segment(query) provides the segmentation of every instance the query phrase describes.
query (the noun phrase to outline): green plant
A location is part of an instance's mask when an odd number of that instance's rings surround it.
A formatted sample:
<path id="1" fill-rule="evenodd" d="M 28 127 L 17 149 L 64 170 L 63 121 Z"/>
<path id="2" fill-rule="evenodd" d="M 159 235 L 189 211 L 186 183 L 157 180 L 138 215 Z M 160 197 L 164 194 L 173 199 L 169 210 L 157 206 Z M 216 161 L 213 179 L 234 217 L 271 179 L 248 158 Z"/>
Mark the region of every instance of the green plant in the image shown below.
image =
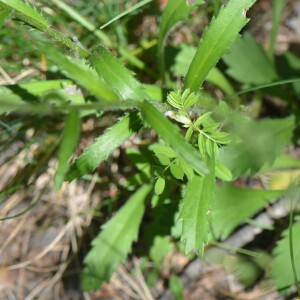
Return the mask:
<path id="1" fill-rule="evenodd" d="M 197 1 L 196 5 L 188 5 L 185 0 L 170 0 L 163 14 L 158 39 L 158 51 L 162 86 L 144 84 L 137 80 L 132 73 L 106 46 L 113 47 L 132 65 L 148 73 L 146 67 L 133 54 L 116 44 L 100 30 L 96 30 L 75 11 L 63 6 L 65 11 L 107 46 L 97 44 L 91 49 L 74 42 L 52 27 L 41 12 L 26 1 L 16 0 L 0 0 L 1 22 L 12 16 L 31 28 L 41 32 L 74 52 L 71 59 L 46 39 L 34 34 L 34 40 L 39 49 L 59 68 L 61 79 L 22 83 L 12 88 L 8 86 L 0 88 L 1 114 L 23 113 L 64 116 L 66 120 L 58 155 L 58 165 L 55 177 L 56 188 L 60 188 L 63 181 L 71 181 L 92 172 L 127 140 L 141 131 L 149 135 L 149 127 L 157 133 L 157 139 L 127 150 L 127 155 L 133 163 L 136 173 L 126 180 L 124 186 L 131 194 L 128 200 L 108 222 L 104 224 L 98 236 L 92 241 L 92 248 L 85 258 L 82 276 L 82 286 L 84 290 L 96 290 L 109 279 L 119 263 L 123 262 L 131 251 L 132 243 L 136 241 L 146 206 L 153 208 L 154 224 L 159 218 L 160 211 L 173 205 L 166 218 L 172 223 L 176 215 L 182 230 L 180 238 L 184 243 L 186 254 L 194 252 L 203 256 L 206 245 L 214 239 L 224 239 L 242 222 L 251 217 L 269 201 L 284 195 L 287 191 L 256 190 L 247 188 L 237 188 L 231 182 L 242 176 L 254 176 L 260 172 L 274 170 L 277 160 L 287 145 L 291 144 L 295 122 L 295 116 L 278 119 L 252 120 L 247 110 L 243 111 L 241 101 L 230 82 L 220 70 L 214 67 L 222 57 L 227 67 L 227 74 L 245 86 L 242 92 L 268 87 L 271 93 L 280 96 L 283 92 L 272 88 L 271 82 L 281 79 L 274 64 L 263 50 L 247 32 L 241 40 L 238 34 L 247 23 L 246 13 L 256 0 L 230 0 L 211 21 L 197 47 L 189 49 L 193 54 L 193 60 L 182 62 L 179 58 L 173 67 L 167 71 L 165 61 L 165 45 L 166 37 L 177 22 L 186 19 L 190 12 L 197 9 L 204 1 Z M 71 163 L 71 159 L 79 139 L 81 119 L 91 114 L 96 114 L 100 117 L 104 114 L 118 115 L 119 121 L 112 125 L 89 146 Z M 203 83 L 206 79 L 220 87 L 233 103 L 224 97 L 223 101 L 214 100 L 203 90 Z M 178 89 L 172 79 L 172 73 L 186 76 Z M 70 91 L 75 83 L 83 89 L 82 93 Z M 169 235 L 172 225 L 156 235 Z M 6 194 L 18 182 L 13 180 L 6 188 Z M 296 112 L 292 93 L 287 100 Z M 174 287 L 177 279 L 172 278 L 170 284 Z M 280 277 L 276 282 L 278 286 L 283 287 Z M 279 252 L 286 254 L 286 250 L 279 246 Z M 288 279 L 283 286 L 293 284 Z M 181 199 L 177 196 L 175 190 L 180 191 Z M 62 1 L 53 1 L 58 5 L 62 6 Z M 273 55 L 273 45 L 269 55 Z M 167 88 L 167 96 L 162 96 Z M 151 205 L 146 201 L 151 198 Z"/>

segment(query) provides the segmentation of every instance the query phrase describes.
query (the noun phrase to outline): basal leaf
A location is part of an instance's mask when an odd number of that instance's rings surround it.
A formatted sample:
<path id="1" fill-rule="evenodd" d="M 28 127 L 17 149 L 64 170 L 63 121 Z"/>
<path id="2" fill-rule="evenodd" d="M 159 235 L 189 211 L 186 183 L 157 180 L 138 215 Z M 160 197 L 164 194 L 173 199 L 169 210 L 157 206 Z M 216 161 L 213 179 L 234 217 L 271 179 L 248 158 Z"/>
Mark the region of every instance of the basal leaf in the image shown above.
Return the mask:
<path id="1" fill-rule="evenodd" d="M 39 11 L 32 5 L 28 1 L 16 0 L 0 0 L 0 4 L 5 5 L 13 10 L 15 16 L 19 19 L 27 24 L 33 28 L 45 33 L 53 38 L 57 41 L 63 44 L 72 50 L 84 57 L 86 57 L 90 54 L 88 52 L 80 47 L 75 43 L 61 34 L 61 33 L 51 28 L 47 21 Z"/>
<path id="2" fill-rule="evenodd" d="M 142 84 L 137 81 L 134 77 L 131 71 L 124 67 L 120 61 L 104 46 L 99 46 L 93 53 L 89 58 L 90 63 L 95 69 L 99 76 L 104 79 L 108 86 L 112 88 L 116 92 L 120 99 L 126 100 L 130 99 L 133 100 L 142 101 L 149 98 Z"/>
<path id="3" fill-rule="evenodd" d="M 201 176 L 195 174 L 192 179 L 188 182 L 182 202 L 182 210 L 178 220 L 183 222 L 183 227 L 181 239 L 185 244 L 185 250 L 186 254 L 194 251 L 203 255 L 205 245 L 207 244 L 210 220 L 211 220 L 211 215 L 213 208 L 213 201 L 215 185 L 215 176 L 214 172 L 215 166 L 215 158 L 213 157 L 208 159 L 209 163 L 209 175 Z"/>
<path id="4" fill-rule="evenodd" d="M 253 84 L 258 85 L 274 81 L 277 77 L 276 71 L 271 61 L 260 44 L 257 43 L 250 33 L 246 32 L 242 38 L 237 40 L 233 45 L 228 53 L 224 55 L 223 59 L 229 68 L 227 71 L 228 74 L 236 80 L 243 83 L 248 84 Z"/>
<path id="5" fill-rule="evenodd" d="M 58 66 L 63 72 L 67 76 L 73 80 L 78 84 L 83 87 L 87 90 L 92 94 L 100 99 L 108 101 L 113 100 L 117 100 L 118 96 L 107 85 L 97 74 L 94 70 L 85 65 L 81 62 L 67 58 L 51 45 L 47 44 L 41 44 L 38 49 L 43 49 L 46 56 Z"/>
<path id="6" fill-rule="evenodd" d="M 226 52 L 236 39 L 241 29 L 245 26 L 248 21 L 245 16 L 247 10 L 254 4 L 255 0 L 230 0 L 226 6 L 221 8 L 218 16 L 212 20 L 204 35 L 187 73 L 184 89 L 190 88 L 189 89 L 194 92 L 198 91 L 202 83 L 210 71 L 216 64 L 222 56 Z"/>
<path id="7" fill-rule="evenodd" d="M 189 144 L 179 132 L 179 129 L 172 124 L 169 120 L 152 105 L 149 102 L 145 101 L 139 105 L 142 111 L 143 116 L 146 122 L 150 124 L 153 129 L 169 144 L 177 154 L 177 155 L 181 156 L 184 160 L 195 168 L 204 173 L 208 172 L 206 164 L 203 160 L 199 153 Z"/>
<path id="8" fill-rule="evenodd" d="M 265 204 L 271 200 L 275 200 L 285 193 L 282 191 L 259 190 L 251 189 L 242 189 L 229 184 L 224 184 L 224 185 L 216 187 L 215 200 L 215 208 L 212 214 L 212 226 L 215 238 L 226 239 L 230 235 L 233 230 L 248 218 L 252 217 L 257 211 L 264 207 Z"/>
<path id="9" fill-rule="evenodd" d="M 135 192 L 125 204 L 116 214 L 111 220 L 102 227 L 102 230 L 96 238 L 92 242 L 92 248 L 85 258 L 84 263 L 85 267 L 82 274 L 82 287 L 85 291 L 98 289 L 104 281 L 108 281 L 110 277 L 120 263 L 124 262 L 128 254 L 131 250 L 132 244 L 137 238 L 140 225 L 144 211 L 144 203 L 147 196 L 153 187 L 150 185 L 145 185 Z"/>
<path id="10" fill-rule="evenodd" d="M 78 110 L 71 110 L 67 117 L 63 137 L 58 156 L 58 165 L 55 176 L 55 188 L 58 189 L 60 188 L 67 172 L 68 168 L 68 162 L 77 144 L 79 139 L 80 129 L 80 119 Z"/>
<path id="11" fill-rule="evenodd" d="M 5 4 L 9 7 L 23 14 L 29 18 L 33 19 L 35 21 L 40 23 L 44 25 L 47 25 L 47 21 L 46 20 L 42 15 L 34 6 L 30 5 L 28 1 L 16 0 L 0 0 L 3 4 Z"/>
<path id="12" fill-rule="evenodd" d="M 181 21 L 186 20 L 189 14 L 196 7 L 194 6 L 188 5 L 186 0 L 169 0 L 167 5 L 165 8 L 163 13 L 159 31 L 158 48 L 159 55 L 160 57 L 160 61 L 161 73 L 164 74 L 164 64 L 165 66 L 164 57 L 164 43 L 170 31 L 177 23 Z M 200 0 L 201 4 L 204 2 Z"/>
<path id="13" fill-rule="evenodd" d="M 273 252 L 274 258 L 271 264 L 271 275 L 278 289 L 283 288 L 287 288 L 294 283 L 294 279 L 291 260 L 290 253 L 289 234 L 289 230 L 285 230 L 282 235 L 282 239 L 278 243 L 276 247 Z M 300 272 L 300 263 L 299 265 L 300 257 L 300 238 L 299 240 L 300 232 L 300 222 L 298 222 L 293 224 L 293 246 L 294 258 L 297 275 L 299 276 Z"/>
<path id="14" fill-rule="evenodd" d="M 76 178 L 80 177 L 88 173 L 93 171 L 97 166 L 111 154 L 113 150 L 120 146 L 124 142 L 131 136 L 140 129 L 141 123 L 139 118 L 136 112 L 132 112 L 118 123 L 109 128 L 104 134 L 97 138 L 93 144 L 85 149 L 85 150 L 75 161 L 71 166 L 69 171 L 66 177 L 66 180 L 71 181 Z"/>

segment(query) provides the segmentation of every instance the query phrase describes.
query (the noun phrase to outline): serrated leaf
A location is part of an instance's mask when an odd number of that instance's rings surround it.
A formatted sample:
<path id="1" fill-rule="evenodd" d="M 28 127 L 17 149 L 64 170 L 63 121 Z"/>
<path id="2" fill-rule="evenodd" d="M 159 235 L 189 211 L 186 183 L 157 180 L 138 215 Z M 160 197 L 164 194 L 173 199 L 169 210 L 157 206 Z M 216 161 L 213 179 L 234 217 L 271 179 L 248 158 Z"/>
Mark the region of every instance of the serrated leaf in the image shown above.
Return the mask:
<path id="1" fill-rule="evenodd" d="M 186 20 L 189 14 L 196 7 L 187 5 L 186 0 L 169 0 L 167 5 L 164 10 L 161 23 L 159 28 L 158 49 L 160 60 L 161 73 L 164 75 L 164 64 L 165 66 L 164 57 L 164 43 L 170 31 L 177 23 L 181 21 Z M 203 3 L 203 1 L 200 2 Z"/>
<path id="2" fill-rule="evenodd" d="M 179 129 L 174 126 L 170 121 L 166 119 L 162 113 L 158 111 L 155 107 L 148 102 L 145 101 L 139 105 L 142 111 L 143 116 L 146 122 L 148 122 L 155 131 L 173 148 L 177 155 L 181 156 L 187 163 L 191 165 L 195 168 L 206 174 L 208 171 L 206 164 L 201 157 L 195 150 L 182 136 L 179 132 Z"/>
<path id="3" fill-rule="evenodd" d="M 165 188 L 165 179 L 161 177 L 158 177 L 155 183 L 155 191 L 156 195 L 158 195 L 162 194 Z"/>
<path id="4" fill-rule="evenodd" d="M 139 118 L 136 112 L 132 112 L 118 123 L 109 128 L 104 134 L 97 138 L 93 144 L 85 149 L 85 150 L 75 161 L 71 166 L 69 171 L 66 177 L 66 180 L 71 181 L 76 178 L 80 177 L 88 173 L 93 171 L 97 166 L 111 154 L 113 150 L 120 146 L 131 136 L 140 129 L 141 123 Z"/>
<path id="5" fill-rule="evenodd" d="M 223 56 L 223 60 L 229 66 L 227 72 L 230 76 L 236 80 L 245 84 L 253 84 L 257 85 L 267 83 L 274 81 L 277 77 L 276 71 L 271 61 L 268 57 L 261 45 L 257 43 L 250 33 L 246 32 L 242 38 L 237 40 L 231 48 L 229 52 Z"/>
<path id="6" fill-rule="evenodd" d="M 201 176 L 194 174 L 193 178 L 188 182 L 184 196 L 182 200 L 182 210 L 178 220 L 183 222 L 183 226 L 181 239 L 185 244 L 185 253 L 187 254 L 193 251 L 203 256 L 205 244 L 207 244 L 210 220 L 213 207 L 213 201 L 215 185 L 215 176 L 214 172 L 215 168 L 215 158 L 213 157 L 208 159 L 209 169 L 209 175 Z"/>
<path id="7" fill-rule="evenodd" d="M 58 156 L 58 165 L 55 176 L 55 188 L 58 189 L 60 188 L 67 172 L 68 168 L 68 162 L 77 144 L 79 139 L 80 129 L 80 119 L 78 110 L 71 110 L 67 117 L 62 140 Z"/>
<path id="8" fill-rule="evenodd" d="M 28 1 L 16 0 L 0 0 L 0 2 L 12 9 L 13 9 L 14 15 L 19 19 L 29 25 L 33 28 L 45 33 L 53 38 L 57 41 L 63 44 L 79 54 L 84 57 L 86 57 L 90 54 L 88 52 L 80 47 L 75 43 L 69 39 L 65 37 L 59 32 L 55 30 L 48 24 L 46 20 L 40 12 L 32 5 Z"/>
<path id="9" fill-rule="evenodd" d="M 85 267 L 82 274 L 82 287 L 84 291 L 95 290 L 99 288 L 103 282 L 108 281 L 110 277 L 120 263 L 124 262 L 128 254 L 131 250 L 132 243 L 137 240 L 139 227 L 144 211 L 144 203 L 146 198 L 152 189 L 152 185 L 144 185 L 134 194 L 130 198 L 126 203 L 116 214 L 111 220 L 102 227 L 102 230 L 96 238 L 92 242 L 92 248 L 84 259 L 84 263 Z"/>
<path id="10" fill-rule="evenodd" d="M 149 98 L 142 84 L 140 83 L 134 78 L 133 73 L 123 66 L 121 62 L 104 46 L 99 46 L 93 53 L 89 58 L 90 63 L 95 69 L 99 76 L 104 79 L 108 86 L 112 88 L 119 98 L 123 100 L 133 100 L 142 101 Z"/>
<path id="11" fill-rule="evenodd" d="M 226 183 L 225 185 L 216 187 L 215 200 L 215 208 L 212 215 L 212 226 L 215 238 L 220 238 L 223 240 L 227 238 L 234 229 L 242 223 L 246 219 L 251 217 L 267 203 L 268 201 L 276 199 L 282 196 L 286 192 L 282 191 L 259 190 L 249 189 L 242 189 Z"/>
<path id="12" fill-rule="evenodd" d="M 9 7 L 23 14 L 27 17 L 32 19 L 44 25 L 47 25 L 47 21 L 46 20 L 42 15 L 42 14 L 38 12 L 38 10 L 27 1 L 15 0 L 0 0 L 3 4 L 5 4 Z"/>
<path id="13" fill-rule="evenodd" d="M 245 16 L 247 10 L 254 4 L 255 0 L 230 0 L 226 6 L 221 8 L 218 16 L 212 20 L 204 35 L 187 73 L 184 88 L 188 88 L 195 93 L 199 89 L 209 72 L 226 52 L 236 39 L 241 29 L 245 26 L 248 21 Z"/>
<path id="14" fill-rule="evenodd" d="M 290 285 L 294 284 L 294 278 L 293 273 L 290 253 L 289 234 L 289 230 L 285 230 L 282 235 L 282 239 L 278 242 L 273 252 L 274 258 L 271 264 L 271 275 L 278 289 L 285 288 L 289 287 Z M 300 222 L 298 222 L 293 224 L 293 247 L 295 266 L 298 277 L 300 273 L 300 263 L 299 265 L 300 257 L 300 242 L 299 238 L 300 234 Z"/>
<path id="15" fill-rule="evenodd" d="M 52 61 L 62 70 L 65 75 L 73 80 L 78 84 L 83 87 L 87 90 L 92 94 L 102 100 L 110 101 L 113 100 L 117 100 L 118 98 L 117 94 L 112 91 L 103 80 L 102 78 L 99 78 L 98 74 L 92 69 L 82 62 L 74 60 L 69 59 L 63 55 L 55 48 L 51 45 L 47 44 L 41 44 L 38 49 L 43 49 L 46 56 Z"/>

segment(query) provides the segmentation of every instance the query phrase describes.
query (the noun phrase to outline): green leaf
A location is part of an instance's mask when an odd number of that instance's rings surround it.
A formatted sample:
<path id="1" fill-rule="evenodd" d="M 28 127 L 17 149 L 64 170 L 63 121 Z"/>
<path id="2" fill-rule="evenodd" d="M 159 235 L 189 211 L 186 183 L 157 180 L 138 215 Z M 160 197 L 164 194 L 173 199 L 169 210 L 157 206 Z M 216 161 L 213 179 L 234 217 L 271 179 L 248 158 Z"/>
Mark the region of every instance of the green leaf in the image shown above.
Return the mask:
<path id="1" fill-rule="evenodd" d="M 215 158 L 213 157 L 209 159 L 208 158 L 210 175 L 201 176 L 194 174 L 193 178 L 188 182 L 182 202 L 182 210 L 178 220 L 183 222 L 183 227 L 181 239 L 185 244 L 185 250 L 186 254 L 194 251 L 202 256 L 204 252 L 204 248 L 208 240 L 209 225 L 213 206 L 213 201 L 215 185 L 215 176 L 214 172 L 215 168 Z"/>
<path id="2" fill-rule="evenodd" d="M 216 171 L 216 177 L 217 177 L 225 181 L 229 181 L 233 180 L 233 177 L 231 171 L 223 164 L 218 160 L 216 160 L 216 168 L 215 173 Z"/>
<path id="3" fill-rule="evenodd" d="M 154 239 L 154 242 L 150 250 L 149 256 L 154 263 L 159 266 L 160 264 L 167 255 L 171 252 L 174 247 L 174 245 L 170 242 L 170 238 L 167 236 L 162 236 L 164 237 L 158 236 L 157 235 Z"/>
<path id="4" fill-rule="evenodd" d="M 175 63 L 171 68 L 176 76 L 180 76 L 185 77 L 187 73 L 192 60 L 197 50 L 194 46 L 182 44 L 178 53 L 175 57 Z M 210 70 L 205 80 L 215 85 L 225 92 L 226 95 L 230 95 L 234 94 L 234 90 L 230 83 L 220 70 L 215 67 Z"/>
<path id="5" fill-rule="evenodd" d="M 209 119 L 212 114 L 212 112 L 207 112 L 203 114 L 195 121 L 194 125 L 195 124 L 197 126 L 198 126 L 204 123 Z"/>
<path id="6" fill-rule="evenodd" d="M 155 155 L 157 159 L 162 165 L 166 166 L 170 165 L 171 162 L 169 157 L 166 155 L 162 153 L 159 153 L 155 154 Z"/>
<path id="7" fill-rule="evenodd" d="M 182 109 L 183 108 L 181 100 L 181 91 L 179 90 L 177 91 L 172 91 L 172 92 L 168 94 L 167 98 L 167 102 L 172 106 L 178 109 Z"/>
<path id="8" fill-rule="evenodd" d="M 202 155 L 203 156 L 205 157 L 206 155 L 206 139 L 207 139 L 201 132 L 198 136 L 198 148 L 200 152 Z"/>
<path id="9" fill-rule="evenodd" d="M 113 92 L 111 88 L 107 86 L 103 79 L 99 77 L 95 71 L 82 62 L 73 59 L 75 58 L 69 59 L 62 54 L 55 48 L 47 43 L 48 44 L 40 44 L 38 49 L 42 49 L 48 58 L 52 61 L 62 70 L 65 75 L 73 80 L 78 84 L 83 87 L 87 90 L 92 94 L 100 99 L 108 101 L 112 100 L 116 100 L 119 98 L 116 93 Z"/>
<path id="10" fill-rule="evenodd" d="M 61 186 L 67 172 L 68 166 L 68 162 L 77 144 L 79 139 L 80 129 L 80 119 L 79 115 L 78 110 L 71 110 L 67 117 L 63 136 L 63 140 L 62 140 L 58 156 L 58 165 L 55 176 L 55 188 L 58 190 Z"/>
<path id="11" fill-rule="evenodd" d="M 11 11 L 8 7 L 3 5 L 0 2 L 0 26 L 2 26 L 2 25 L 5 21 L 9 15 Z"/>
<path id="12" fill-rule="evenodd" d="M 218 158 L 232 173 L 234 178 L 246 174 L 248 169 L 252 175 L 256 173 L 266 164 L 272 164 L 276 158 L 282 151 L 286 145 L 290 143 L 293 135 L 293 131 L 295 127 L 295 119 L 292 117 L 284 119 L 268 119 L 256 121 L 251 121 L 241 122 L 232 130 L 241 140 L 241 142 L 226 146 L 226 149 L 220 148 Z"/>
<path id="13" fill-rule="evenodd" d="M 142 84 L 139 83 L 134 77 L 131 71 L 124 67 L 120 61 L 104 46 L 99 46 L 93 53 L 89 58 L 90 63 L 95 69 L 99 76 L 116 92 L 120 99 L 126 100 L 130 99 L 133 100 L 142 101 L 149 98 Z"/>
<path id="14" fill-rule="evenodd" d="M 75 43 L 69 39 L 65 37 L 59 32 L 51 28 L 41 13 L 32 5 L 28 1 L 16 0 L 0 0 L 0 4 L 2 3 L 13 10 L 16 17 L 27 24 L 36 29 L 40 31 L 45 33 L 66 46 L 77 53 L 86 58 L 89 54 L 88 52 L 81 48 Z"/>
<path id="15" fill-rule="evenodd" d="M 285 230 L 282 235 L 282 239 L 278 243 L 276 247 L 273 252 L 274 258 L 271 264 L 271 274 L 270 274 L 274 281 L 278 289 L 284 288 L 288 287 L 294 283 L 294 277 L 293 273 L 290 253 L 289 234 L 289 230 Z M 293 248 L 296 271 L 299 277 L 300 271 L 300 263 L 299 265 L 300 257 L 300 238 L 299 240 L 300 232 L 300 222 L 298 222 L 293 224 Z"/>
<path id="16" fill-rule="evenodd" d="M 174 158 L 176 157 L 176 153 L 175 152 L 171 147 L 163 145 L 157 144 L 155 144 L 151 146 L 151 150 L 154 151 L 155 154 L 163 154 L 167 156 L 169 158 Z"/>
<path id="17" fill-rule="evenodd" d="M 155 191 L 156 195 L 158 195 L 162 194 L 165 188 L 165 179 L 161 177 L 158 177 L 155 184 Z"/>
<path id="18" fill-rule="evenodd" d="M 231 234 L 233 230 L 248 218 L 252 217 L 256 212 L 263 208 L 266 203 L 282 196 L 286 192 L 282 191 L 259 190 L 251 189 L 242 189 L 226 183 L 225 185 L 216 187 L 215 200 L 215 208 L 212 215 L 212 226 L 215 238 L 220 238 L 223 240 L 227 238 Z"/>
<path id="19" fill-rule="evenodd" d="M 45 81 L 31 82 L 15 85 L 5 86 L 0 86 L 0 114 L 9 113 L 15 110 L 26 106 L 31 103 L 34 104 L 45 102 L 46 104 L 50 102 L 53 104 L 58 103 L 54 101 L 62 100 L 66 103 L 71 100 L 71 102 L 81 103 L 81 104 L 85 103 L 83 97 L 80 95 L 70 95 L 68 92 L 69 87 L 72 87 L 72 82 L 68 80 L 49 80 Z M 49 97 L 49 95 L 55 95 L 55 97 Z"/>
<path id="20" fill-rule="evenodd" d="M 124 262 L 128 254 L 131 250 L 132 243 L 137 240 L 139 227 L 144 211 L 145 199 L 152 189 L 152 185 L 144 185 L 134 194 L 130 198 L 126 203 L 116 214 L 113 218 L 102 227 L 102 230 L 96 238 L 92 242 L 92 248 L 84 259 L 84 263 L 85 267 L 82 274 L 82 287 L 84 291 L 95 290 L 99 288 L 104 281 L 108 281 L 110 277 L 120 263 Z"/>
<path id="21" fill-rule="evenodd" d="M 199 153 L 185 140 L 179 132 L 179 129 L 174 126 L 170 121 L 166 119 L 164 115 L 160 112 L 152 105 L 149 102 L 145 101 L 143 103 L 139 104 L 144 118 L 159 135 L 173 148 L 177 155 L 181 156 L 187 163 L 191 165 L 195 168 L 204 173 L 208 172 L 206 164 L 203 160 Z"/>
<path id="22" fill-rule="evenodd" d="M 11 8 L 23 14 L 27 17 L 32 19 L 46 26 L 47 25 L 47 21 L 46 20 L 38 10 L 27 1 L 15 0 L 0 0 L 3 4 L 5 4 Z"/>
<path id="23" fill-rule="evenodd" d="M 184 175 L 184 172 L 180 165 L 176 163 L 177 164 L 174 164 L 170 165 L 170 171 L 173 176 L 177 179 L 182 180 Z"/>
<path id="24" fill-rule="evenodd" d="M 104 134 L 97 138 L 93 144 L 85 149 L 83 153 L 79 156 L 71 166 L 69 171 L 66 177 L 66 180 L 71 181 L 76 178 L 81 177 L 87 173 L 91 172 L 104 160 L 118 147 L 140 129 L 141 123 L 139 118 L 136 112 L 132 112 L 118 123 L 109 128 Z"/>
<path id="25" fill-rule="evenodd" d="M 245 16 L 247 9 L 251 7 L 254 4 L 255 0 L 230 0 L 226 6 L 221 8 L 218 16 L 212 20 L 204 35 L 187 73 L 184 88 L 188 88 L 195 93 L 199 88 L 211 69 L 213 68 L 222 56 L 226 52 L 236 39 L 241 29 L 245 26 L 248 21 Z"/>
<path id="26" fill-rule="evenodd" d="M 242 38 L 237 40 L 231 48 L 229 52 L 224 55 L 223 59 L 229 68 L 227 72 L 231 77 L 240 82 L 247 84 L 251 84 L 258 85 L 271 82 L 278 78 L 274 67 L 271 61 L 260 44 L 257 43 L 250 33 L 246 32 Z"/>
<path id="27" fill-rule="evenodd" d="M 177 23 L 181 21 L 186 20 L 189 14 L 196 7 L 187 5 L 186 0 L 169 0 L 167 5 L 164 10 L 161 23 L 159 29 L 158 47 L 158 51 L 160 59 L 161 74 L 164 76 L 165 69 L 164 52 L 165 46 L 164 48 L 164 43 L 170 31 Z M 201 0 L 199 4 L 204 3 Z"/>
<path id="28" fill-rule="evenodd" d="M 169 280 L 169 288 L 174 298 L 174 299 L 179 300 L 184 300 L 185 298 L 183 293 L 184 289 L 183 285 L 178 276 L 172 275 Z"/>

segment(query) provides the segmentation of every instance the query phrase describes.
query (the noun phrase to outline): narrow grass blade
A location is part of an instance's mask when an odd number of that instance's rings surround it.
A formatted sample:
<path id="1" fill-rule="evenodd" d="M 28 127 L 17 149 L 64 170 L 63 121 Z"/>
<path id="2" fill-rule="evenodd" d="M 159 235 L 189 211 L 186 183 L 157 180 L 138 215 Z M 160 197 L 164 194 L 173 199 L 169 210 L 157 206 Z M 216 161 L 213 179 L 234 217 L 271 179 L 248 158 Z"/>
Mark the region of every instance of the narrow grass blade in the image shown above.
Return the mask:
<path id="1" fill-rule="evenodd" d="M 93 144 L 85 149 L 85 150 L 75 161 L 71 166 L 69 171 L 66 177 L 66 180 L 71 181 L 76 178 L 81 177 L 86 174 L 93 171 L 96 167 L 112 153 L 112 151 L 118 147 L 140 129 L 141 123 L 139 118 L 136 112 L 132 112 L 127 116 L 122 119 L 116 124 L 109 128 L 104 134 L 97 138 Z"/>
<path id="2" fill-rule="evenodd" d="M 103 29 L 112 23 L 129 14 L 132 12 L 153 1 L 154 0 L 143 0 L 141 1 L 129 8 L 125 10 L 121 13 L 106 23 L 99 28 L 102 29 Z"/>
<path id="3" fill-rule="evenodd" d="M 84 263 L 85 267 L 82 276 L 82 288 L 86 291 L 98 289 L 104 281 L 108 281 L 110 277 L 120 263 L 124 262 L 128 254 L 131 251 L 132 243 L 137 240 L 139 228 L 145 208 L 145 200 L 152 189 L 152 185 L 144 185 L 132 195 L 126 203 L 109 222 L 104 225 L 101 232 L 99 234 L 92 242 L 92 248 L 85 258 Z"/>
<path id="4" fill-rule="evenodd" d="M 173 125 L 169 120 L 152 105 L 149 102 L 145 101 L 138 106 L 141 108 L 144 119 L 174 150 L 178 155 L 182 157 L 185 161 L 196 169 L 206 174 L 208 171 L 206 164 L 200 155 L 184 138 L 179 132 L 178 128 Z"/>
<path id="5" fill-rule="evenodd" d="M 55 176 L 55 186 L 56 190 L 60 189 L 63 182 L 67 173 L 68 167 L 68 162 L 72 155 L 74 150 L 77 145 L 79 139 L 80 129 L 80 118 L 78 110 L 72 109 L 67 116 L 64 130 L 63 137 L 60 147 L 58 157 L 58 165 Z"/>
<path id="6" fill-rule="evenodd" d="M 89 58 L 90 63 L 95 69 L 99 76 L 103 78 L 106 83 L 116 92 L 120 99 L 127 100 L 129 99 L 141 101 L 149 98 L 142 84 L 135 79 L 131 71 L 124 67 L 120 61 L 104 46 L 99 46 L 93 54 Z"/>
<path id="7" fill-rule="evenodd" d="M 212 20 L 209 26 L 206 30 L 203 38 L 199 45 L 198 49 L 191 64 L 187 74 L 184 89 L 189 89 L 194 92 L 198 91 L 209 72 L 216 64 L 222 56 L 229 48 L 237 38 L 241 29 L 245 26 L 248 21 L 246 17 L 246 11 L 253 5 L 256 0 L 230 0 L 226 6 L 221 8 L 218 16 Z"/>
<path id="8" fill-rule="evenodd" d="M 224 98 L 225 100 L 231 98 L 236 97 L 236 96 L 251 92 L 267 88 L 275 86 L 288 84 L 290 83 L 299 82 L 300 80 L 300 78 L 295 78 L 297 79 L 292 79 L 276 81 L 271 83 L 267 84 L 260 85 L 252 88 L 241 90 L 241 91 L 228 96 Z"/>

